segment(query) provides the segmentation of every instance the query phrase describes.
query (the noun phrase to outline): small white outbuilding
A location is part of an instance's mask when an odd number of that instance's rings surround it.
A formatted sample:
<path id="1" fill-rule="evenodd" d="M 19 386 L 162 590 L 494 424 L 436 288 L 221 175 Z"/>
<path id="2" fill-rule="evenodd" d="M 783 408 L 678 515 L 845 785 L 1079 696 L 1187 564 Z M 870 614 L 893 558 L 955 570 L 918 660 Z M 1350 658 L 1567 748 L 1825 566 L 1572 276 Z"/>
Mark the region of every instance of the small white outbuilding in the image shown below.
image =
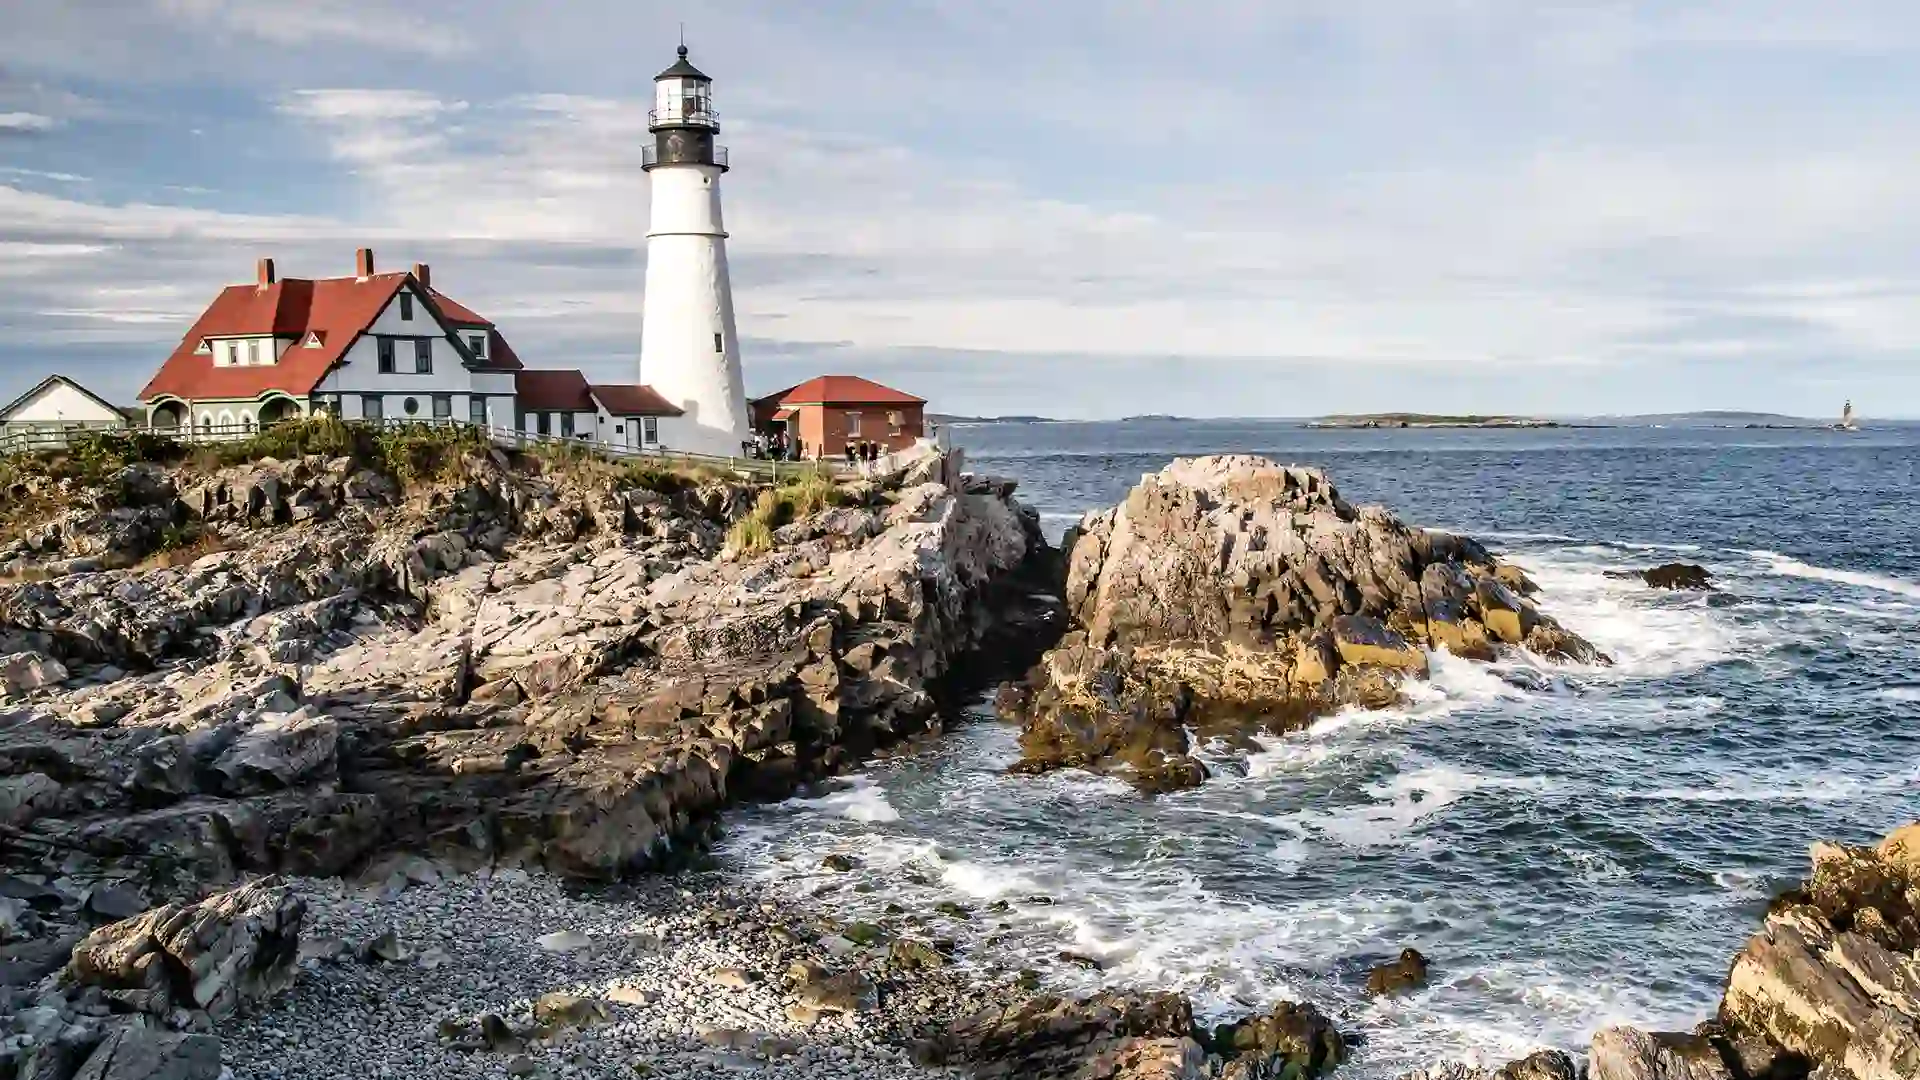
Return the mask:
<path id="1" fill-rule="evenodd" d="M 129 426 L 125 412 L 70 378 L 55 373 L 0 410 L 0 436 L 28 431 L 53 432 L 81 429 L 100 430 L 121 430 Z"/>

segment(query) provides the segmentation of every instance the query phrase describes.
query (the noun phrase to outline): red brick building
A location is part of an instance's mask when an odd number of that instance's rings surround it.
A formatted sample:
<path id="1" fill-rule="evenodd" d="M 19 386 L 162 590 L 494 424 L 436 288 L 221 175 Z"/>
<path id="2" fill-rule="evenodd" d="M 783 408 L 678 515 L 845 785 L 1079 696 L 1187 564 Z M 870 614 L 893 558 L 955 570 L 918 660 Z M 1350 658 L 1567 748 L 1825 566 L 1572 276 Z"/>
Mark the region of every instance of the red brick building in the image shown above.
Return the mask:
<path id="1" fill-rule="evenodd" d="M 768 434 L 784 429 L 790 438 L 800 440 L 808 457 L 839 457 L 849 442 L 877 442 L 884 453 L 908 448 L 925 435 L 923 399 L 855 375 L 824 375 L 755 400 L 751 405 L 755 429 Z"/>

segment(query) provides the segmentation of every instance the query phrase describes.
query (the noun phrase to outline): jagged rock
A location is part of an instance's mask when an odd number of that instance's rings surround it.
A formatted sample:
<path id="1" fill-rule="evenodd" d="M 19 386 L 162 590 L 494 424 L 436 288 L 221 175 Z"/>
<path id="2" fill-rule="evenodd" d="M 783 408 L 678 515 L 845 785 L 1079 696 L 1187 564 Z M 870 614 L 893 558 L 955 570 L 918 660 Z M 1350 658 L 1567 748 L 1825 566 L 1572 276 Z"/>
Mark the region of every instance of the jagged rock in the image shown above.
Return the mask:
<path id="1" fill-rule="evenodd" d="M 851 1013 L 869 1010 L 877 1006 L 877 992 L 872 982 L 859 971 L 849 971 L 807 981 L 795 988 L 795 997 L 801 1005 L 822 1013 Z"/>
<path id="2" fill-rule="evenodd" d="M 1211 1041 L 1212 1049 L 1230 1061 L 1225 1076 L 1253 1080 L 1269 1077 L 1316 1077 L 1346 1060 L 1346 1042 L 1330 1020 L 1311 1005 L 1282 1002 L 1267 1014 L 1216 1029 Z"/>
<path id="3" fill-rule="evenodd" d="M 329 776 L 335 771 L 339 724 L 309 707 L 292 713 L 265 716 L 237 738 L 210 768 L 225 778 L 224 788 L 232 794 L 249 794 L 287 788 L 299 782 Z"/>
<path id="4" fill-rule="evenodd" d="M 398 849 L 465 865 L 535 865 L 569 875 L 608 880 L 660 865 L 704 841 L 719 812 L 738 800 L 777 798 L 939 723 L 933 692 L 969 657 L 1021 656 L 1025 640 L 1056 627 L 1031 595 L 1052 591 L 1037 515 L 1010 500 L 1008 486 L 910 485 L 792 523 L 774 550 L 728 564 L 716 560 L 731 516 L 751 508 L 754 486 L 718 479 L 669 494 L 622 487 L 606 475 L 478 453 L 451 465 L 442 481 L 403 484 L 352 455 L 167 472 L 180 506 L 149 471 L 127 477 L 126 492 L 88 490 L 86 501 L 148 500 L 221 548 L 196 559 L 0 585 L 0 655 L 11 656 L 41 725 L 27 734 L 0 717 L 0 817 L 109 877 L 152 871 L 158 897 L 257 873 L 341 873 Z M 117 528 L 73 512 L 45 537 L 70 557 L 83 539 Z"/>
<path id="5" fill-rule="evenodd" d="M 1453 1062 L 1443 1063 L 1427 1069 L 1416 1070 L 1403 1076 L 1400 1080 L 1577 1080 L 1580 1074 L 1572 1060 L 1566 1053 L 1556 1050 L 1541 1050 L 1496 1069 L 1476 1068 Z"/>
<path id="6" fill-rule="evenodd" d="M 1670 563 L 1640 571 L 1606 571 L 1608 577 L 1623 579 L 1640 579 L 1653 588 L 1673 590 L 1712 590 L 1711 573 L 1703 565 L 1683 563 Z"/>
<path id="7" fill-rule="evenodd" d="M 1612 1027 L 1595 1034 L 1590 1047 L 1588 1077 L 1592 1080 L 1734 1080 L 1717 1050 L 1705 1039 L 1695 1035 L 1676 1033 L 1649 1033 L 1628 1027 Z"/>
<path id="8" fill-rule="evenodd" d="M 965 1065 L 973 1077 L 1054 1080 L 1198 1080 L 1217 1075 L 1242 1080 L 1309 1080 L 1338 1064 L 1346 1055 L 1344 1039 L 1313 1007 L 1282 1003 L 1271 1012 L 1203 1034 L 1195 1029 L 1189 1001 L 1179 994 L 1130 995 L 1111 993 L 1078 1000 L 1040 996 L 1013 1006 L 990 1008 L 961 1018 L 917 1049 L 922 1061 Z M 1225 1063 L 1221 1073 L 1210 1072 L 1209 1060 Z"/>
<path id="9" fill-rule="evenodd" d="M 210 1035 L 166 1032 L 141 1016 L 114 1027 L 75 1074 L 73 1080 L 219 1080 L 222 1074 L 219 1041 Z"/>
<path id="10" fill-rule="evenodd" d="M 1410 947 L 1402 950 L 1397 959 L 1389 963 L 1376 966 L 1369 973 L 1366 983 L 1366 991 L 1371 995 L 1393 995 L 1424 986 L 1427 980 L 1429 961 L 1417 950 Z"/>
<path id="11" fill-rule="evenodd" d="M 175 1008 L 199 1009 L 216 1018 L 251 1009 L 293 983 L 298 950 L 298 933 L 305 906 L 287 887 L 267 878 L 192 904 L 169 904 L 129 920 L 104 926 L 87 935 L 75 948 L 62 980 L 68 985 L 101 987 L 111 997 L 136 1011 L 162 1017 Z"/>
<path id="12" fill-rule="evenodd" d="M 1004 716 L 1022 723 L 1023 772 L 1073 766 L 1120 773 L 1148 792 L 1191 786 L 1206 776 L 1190 752 L 1187 733 L 1286 732 L 1348 703 L 1377 708 L 1399 700 L 1398 680 L 1426 673 L 1428 647 L 1489 659 L 1498 643 L 1581 661 L 1601 660 L 1591 646 L 1538 611 L 1521 593 L 1532 584 L 1465 537 L 1410 529 L 1381 507 L 1351 508 L 1322 474 L 1245 455 L 1179 459 L 1159 473 L 1146 475 L 1120 506 L 1090 516 L 1068 535 L 1067 612 L 1078 625 L 1032 670 L 1024 687 L 996 702 Z"/>
<path id="13" fill-rule="evenodd" d="M 69 677 L 67 668 L 58 661 L 34 652 L 19 652 L 0 657 L 0 698 L 15 697 L 31 691 L 59 684 Z"/>

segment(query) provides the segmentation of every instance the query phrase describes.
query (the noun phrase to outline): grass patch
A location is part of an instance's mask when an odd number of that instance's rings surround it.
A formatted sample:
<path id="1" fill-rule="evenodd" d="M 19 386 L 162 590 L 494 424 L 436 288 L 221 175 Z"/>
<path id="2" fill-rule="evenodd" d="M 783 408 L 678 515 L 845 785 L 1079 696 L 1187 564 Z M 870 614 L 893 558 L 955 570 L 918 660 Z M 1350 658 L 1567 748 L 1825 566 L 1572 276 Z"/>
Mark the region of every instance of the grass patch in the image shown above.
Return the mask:
<path id="1" fill-rule="evenodd" d="M 726 546 L 740 554 L 756 554 L 772 549 L 774 542 L 771 526 L 758 516 L 751 514 L 733 522 L 726 536 Z"/>
<path id="2" fill-rule="evenodd" d="M 808 473 L 778 486 L 765 488 L 760 491 L 751 510 L 731 526 L 727 535 L 728 546 L 743 554 L 769 550 L 774 544 L 773 531 L 788 524 L 849 501 L 847 494 L 830 476 L 822 473 Z"/>

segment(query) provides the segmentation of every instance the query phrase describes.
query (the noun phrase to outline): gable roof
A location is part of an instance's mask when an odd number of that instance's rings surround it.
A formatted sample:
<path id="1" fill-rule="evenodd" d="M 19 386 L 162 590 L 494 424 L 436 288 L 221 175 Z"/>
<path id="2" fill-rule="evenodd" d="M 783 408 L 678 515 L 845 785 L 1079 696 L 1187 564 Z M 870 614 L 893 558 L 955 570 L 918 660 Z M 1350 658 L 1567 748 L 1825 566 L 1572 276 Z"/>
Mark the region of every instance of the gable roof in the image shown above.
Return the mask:
<path id="1" fill-rule="evenodd" d="M 568 411 L 577 412 L 592 412 L 598 410 L 590 388 L 583 374 L 577 370 L 523 370 L 515 371 L 515 390 L 520 408 L 533 411 L 550 412 Z"/>
<path id="2" fill-rule="evenodd" d="M 462 339 L 448 332 L 467 364 L 476 370 L 516 370 L 521 362 L 489 322 L 434 290 L 421 288 L 410 271 L 358 277 L 279 280 L 263 288 L 253 283 L 224 288 L 138 396 L 144 402 L 164 395 L 187 399 L 252 399 L 274 390 L 298 396 L 309 394 L 367 331 L 402 287 L 410 285 L 443 328 L 450 325 L 485 326 L 490 339 L 487 361 L 474 360 Z M 211 353 L 198 350 L 207 338 L 272 335 L 299 338 L 273 365 L 217 366 Z M 313 349 L 305 346 L 308 334 L 318 331 L 321 344 Z"/>
<path id="3" fill-rule="evenodd" d="M 63 375 L 55 374 L 47 377 L 4 407 L 0 409 L 0 421 L 4 421 L 21 406 L 34 398 L 47 388 L 57 383 L 63 384 L 83 395 L 106 410 L 124 416 L 128 415 L 121 407 L 111 404 L 76 381 Z"/>
<path id="4" fill-rule="evenodd" d="M 782 406 L 875 404 L 884 405 L 925 405 L 926 400 L 858 376 L 844 375 L 823 375 L 760 399 L 757 403 L 774 403 Z"/>
<path id="5" fill-rule="evenodd" d="M 681 416 L 685 411 L 671 404 L 649 386 L 632 384 L 595 384 L 590 387 L 591 394 L 611 416 Z"/>

